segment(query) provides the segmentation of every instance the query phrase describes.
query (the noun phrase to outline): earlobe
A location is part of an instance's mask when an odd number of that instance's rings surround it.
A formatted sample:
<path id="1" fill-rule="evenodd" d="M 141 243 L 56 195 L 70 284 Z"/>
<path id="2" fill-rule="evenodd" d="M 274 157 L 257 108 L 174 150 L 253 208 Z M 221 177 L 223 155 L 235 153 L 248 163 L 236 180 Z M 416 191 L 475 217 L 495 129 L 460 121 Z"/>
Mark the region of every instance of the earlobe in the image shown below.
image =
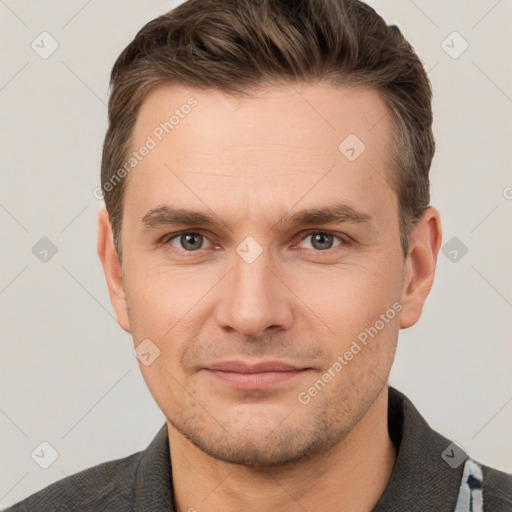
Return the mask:
<path id="1" fill-rule="evenodd" d="M 118 322 L 125 331 L 131 332 L 126 299 L 123 281 L 121 265 L 113 242 L 112 231 L 109 215 L 106 209 L 102 208 L 98 214 L 98 232 L 97 249 L 98 255 L 102 264 L 109 291 L 110 299 L 115 311 Z"/>
<path id="2" fill-rule="evenodd" d="M 441 244 L 442 232 L 439 212 L 434 208 L 430 207 L 424 212 L 411 232 L 409 250 L 405 266 L 405 276 L 402 297 L 403 308 L 400 320 L 400 328 L 405 329 L 415 324 L 421 316 L 424 304 L 433 284 L 437 259 Z"/>

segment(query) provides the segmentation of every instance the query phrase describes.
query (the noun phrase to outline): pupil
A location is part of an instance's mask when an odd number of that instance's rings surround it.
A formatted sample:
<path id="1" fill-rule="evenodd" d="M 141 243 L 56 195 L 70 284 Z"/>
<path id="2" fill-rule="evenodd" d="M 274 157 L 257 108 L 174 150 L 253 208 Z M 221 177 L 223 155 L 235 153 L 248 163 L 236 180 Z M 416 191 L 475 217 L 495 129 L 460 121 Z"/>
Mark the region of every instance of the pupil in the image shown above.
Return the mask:
<path id="1" fill-rule="evenodd" d="M 189 248 L 190 249 L 195 250 L 198 248 L 196 242 L 196 247 L 193 246 L 193 240 L 198 238 L 198 237 L 202 235 L 198 234 L 185 234 L 187 235 L 182 235 L 182 241 L 184 238 L 185 242 L 183 245 L 185 248 Z M 192 247 L 189 246 L 192 245 Z"/>
<path id="2" fill-rule="evenodd" d="M 329 243 L 331 235 L 323 233 L 318 233 L 320 234 L 316 234 L 314 238 L 315 242 L 320 242 L 320 246 L 321 245 L 327 241 L 327 245 L 331 245 Z M 320 247 L 320 249 L 325 249 L 330 247 Z"/>

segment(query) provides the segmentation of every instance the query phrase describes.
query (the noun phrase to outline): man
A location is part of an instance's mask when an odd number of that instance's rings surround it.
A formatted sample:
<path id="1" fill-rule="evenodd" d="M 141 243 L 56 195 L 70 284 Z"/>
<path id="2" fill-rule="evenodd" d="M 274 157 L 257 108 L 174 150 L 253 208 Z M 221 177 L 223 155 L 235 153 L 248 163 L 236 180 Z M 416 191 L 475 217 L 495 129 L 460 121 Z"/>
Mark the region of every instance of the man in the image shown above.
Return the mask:
<path id="1" fill-rule="evenodd" d="M 429 205 L 429 170 L 434 151 L 430 84 L 421 63 L 399 31 L 388 26 L 371 8 L 355 0 L 191 0 L 147 24 L 119 57 L 112 72 L 109 125 L 104 146 L 101 177 L 106 206 L 99 214 L 98 250 L 119 324 L 132 334 L 143 377 L 167 421 L 146 451 L 69 476 L 23 501 L 10 510 L 207 511 L 512 511 L 512 477 L 475 461 L 460 448 L 429 428 L 409 399 L 387 385 L 399 331 L 417 323 L 432 285 L 441 238 L 440 213 Z"/>

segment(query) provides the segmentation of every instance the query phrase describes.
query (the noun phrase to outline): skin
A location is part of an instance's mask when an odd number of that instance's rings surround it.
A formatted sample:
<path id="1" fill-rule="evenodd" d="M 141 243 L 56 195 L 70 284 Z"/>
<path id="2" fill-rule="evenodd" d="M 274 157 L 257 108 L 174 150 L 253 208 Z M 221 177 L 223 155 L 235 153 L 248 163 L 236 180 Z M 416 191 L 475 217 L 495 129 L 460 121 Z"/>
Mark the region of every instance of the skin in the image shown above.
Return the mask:
<path id="1" fill-rule="evenodd" d="M 369 89 L 336 87 L 321 83 L 263 87 L 248 98 L 236 98 L 216 90 L 196 90 L 177 85 L 159 86 L 143 103 L 134 128 L 133 148 L 138 148 L 161 122 L 193 96 L 199 104 L 130 172 L 125 193 L 122 231 L 122 267 L 115 251 L 108 214 L 104 209 L 99 212 L 98 250 L 119 324 L 133 335 L 135 347 L 148 338 L 161 352 L 149 366 L 139 363 L 145 382 L 168 420 L 174 494 L 178 511 L 316 510 L 320 501 L 324 510 L 368 511 L 376 504 L 388 483 L 397 454 L 387 432 L 387 380 L 394 357 L 399 330 L 416 324 L 432 285 L 441 236 L 439 212 L 429 207 L 413 230 L 407 259 L 403 257 L 400 244 L 397 195 L 387 181 L 392 126 L 387 107 L 377 92 Z M 264 389 L 238 389 L 217 379 L 204 367 L 228 359 L 246 362 L 279 361 L 304 369 L 293 378 Z M 363 330 L 374 325 L 396 303 L 402 308 L 306 405 L 298 400 L 349 348 Z M 318 208 L 340 202 L 370 217 L 368 222 L 291 225 L 279 219 L 303 209 Z M 212 214 L 219 226 L 171 225 L 143 227 L 142 219 L 149 211 L 165 204 Z M 349 134 L 355 134 L 367 147 L 352 163 L 337 148 Z M 248 236 L 256 240 L 263 252 L 249 263 L 235 250 Z M 179 236 L 169 236 L 184 231 L 198 234 L 191 246 Z M 314 235 L 327 232 L 335 236 L 318 240 Z"/>

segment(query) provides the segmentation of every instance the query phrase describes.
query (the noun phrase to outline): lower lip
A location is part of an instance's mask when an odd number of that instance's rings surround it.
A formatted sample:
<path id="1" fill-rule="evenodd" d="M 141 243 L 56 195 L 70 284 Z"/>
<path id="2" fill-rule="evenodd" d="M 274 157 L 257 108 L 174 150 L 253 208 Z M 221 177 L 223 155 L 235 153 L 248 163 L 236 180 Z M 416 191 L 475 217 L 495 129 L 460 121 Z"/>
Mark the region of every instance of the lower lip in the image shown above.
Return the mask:
<path id="1" fill-rule="evenodd" d="M 273 371 L 257 373 L 240 373 L 205 369 L 206 372 L 214 378 L 237 389 L 253 389 L 253 390 L 270 388 L 289 381 L 294 378 L 302 374 L 307 370 L 287 371 Z"/>

